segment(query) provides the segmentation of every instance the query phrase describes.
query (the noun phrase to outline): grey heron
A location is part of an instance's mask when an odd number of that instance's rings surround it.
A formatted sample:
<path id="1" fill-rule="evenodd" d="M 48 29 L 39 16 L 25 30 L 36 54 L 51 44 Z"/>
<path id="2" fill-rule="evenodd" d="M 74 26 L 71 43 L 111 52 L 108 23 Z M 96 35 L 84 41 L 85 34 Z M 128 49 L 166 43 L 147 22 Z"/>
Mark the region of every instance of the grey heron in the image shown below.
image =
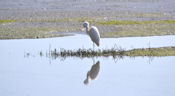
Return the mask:
<path id="1" fill-rule="evenodd" d="M 86 32 L 90 37 L 93 43 L 93 50 L 94 48 L 94 42 L 98 47 L 100 44 L 100 34 L 97 28 L 98 27 L 93 26 L 89 27 L 89 23 L 86 21 L 82 24 L 84 25 L 82 26 L 86 28 Z"/>

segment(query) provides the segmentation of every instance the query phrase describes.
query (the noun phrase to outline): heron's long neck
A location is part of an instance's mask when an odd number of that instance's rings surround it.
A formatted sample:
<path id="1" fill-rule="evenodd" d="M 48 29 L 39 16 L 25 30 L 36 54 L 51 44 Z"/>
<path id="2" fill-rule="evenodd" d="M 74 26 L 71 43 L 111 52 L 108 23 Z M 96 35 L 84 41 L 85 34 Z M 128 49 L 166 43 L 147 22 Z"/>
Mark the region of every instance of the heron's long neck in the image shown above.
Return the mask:
<path id="1" fill-rule="evenodd" d="M 89 26 L 87 26 L 86 28 L 86 32 L 89 36 Z"/>

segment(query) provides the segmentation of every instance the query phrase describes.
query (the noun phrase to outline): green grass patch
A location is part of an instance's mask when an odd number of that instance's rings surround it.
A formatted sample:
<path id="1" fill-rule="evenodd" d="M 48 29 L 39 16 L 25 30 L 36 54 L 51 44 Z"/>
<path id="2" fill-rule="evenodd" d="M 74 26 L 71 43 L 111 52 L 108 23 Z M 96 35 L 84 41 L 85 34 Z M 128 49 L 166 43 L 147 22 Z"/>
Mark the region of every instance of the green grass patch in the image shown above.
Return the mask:
<path id="1" fill-rule="evenodd" d="M 139 21 L 125 20 L 112 20 L 108 21 L 100 20 L 102 21 L 97 21 L 97 24 L 108 25 L 128 25 L 141 24 L 175 24 L 175 20 L 158 20 L 144 21 Z"/>
<path id="2" fill-rule="evenodd" d="M 0 24 L 3 24 L 12 22 L 16 22 L 16 20 L 3 19 L 0 19 Z"/>

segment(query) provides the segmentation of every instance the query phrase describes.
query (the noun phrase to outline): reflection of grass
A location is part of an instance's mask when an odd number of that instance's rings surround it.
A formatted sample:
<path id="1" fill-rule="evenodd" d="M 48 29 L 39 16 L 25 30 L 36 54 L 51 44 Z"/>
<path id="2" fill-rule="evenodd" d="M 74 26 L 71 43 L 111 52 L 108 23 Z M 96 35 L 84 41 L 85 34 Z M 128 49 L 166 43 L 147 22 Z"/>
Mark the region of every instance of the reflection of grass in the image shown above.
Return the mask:
<path id="1" fill-rule="evenodd" d="M 59 52 L 58 53 L 56 49 L 52 51 L 51 52 L 51 56 L 55 58 L 56 57 L 60 57 L 58 56 L 64 57 L 71 56 L 82 57 L 86 57 L 101 56 L 114 56 L 112 57 L 119 56 L 175 56 L 175 47 L 163 47 L 159 48 L 149 48 L 135 49 L 127 51 L 126 51 L 122 49 L 114 49 L 114 48 L 107 50 L 100 50 L 94 51 L 90 49 L 86 50 L 87 49 L 70 50 L 65 50 L 63 49 Z"/>
<path id="2" fill-rule="evenodd" d="M 3 24 L 11 22 L 16 22 L 16 20 L 3 19 L 0 19 L 0 24 Z"/>

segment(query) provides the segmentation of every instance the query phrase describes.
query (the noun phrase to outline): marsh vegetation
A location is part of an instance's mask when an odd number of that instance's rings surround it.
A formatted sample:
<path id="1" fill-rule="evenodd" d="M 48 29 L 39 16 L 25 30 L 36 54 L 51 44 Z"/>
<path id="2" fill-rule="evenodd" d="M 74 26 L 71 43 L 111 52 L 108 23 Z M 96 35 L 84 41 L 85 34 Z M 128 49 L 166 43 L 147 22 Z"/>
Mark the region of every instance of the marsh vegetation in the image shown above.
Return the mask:
<path id="1" fill-rule="evenodd" d="M 109 49 L 99 50 L 101 49 L 97 50 L 87 49 L 69 50 L 61 49 L 62 50 L 58 51 L 55 49 L 48 52 L 50 53 L 48 53 L 50 56 L 55 58 L 60 57 L 81 57 L 79 58 L 86 57 L 106 57 L 111 56 L 115 57 L 119 56 L 117 57 L 128 56 L 132 57 L 139 56 L 153 56 L 157 57 L 166 56 L 175 56 L 175 47 L 162 47 L 158 48 L 144 48 L 128 50 L 120 49 L 114 49 L 116 48 Z M 42 53 L 43 52 L 40 52 L 40 56 Z"/>

